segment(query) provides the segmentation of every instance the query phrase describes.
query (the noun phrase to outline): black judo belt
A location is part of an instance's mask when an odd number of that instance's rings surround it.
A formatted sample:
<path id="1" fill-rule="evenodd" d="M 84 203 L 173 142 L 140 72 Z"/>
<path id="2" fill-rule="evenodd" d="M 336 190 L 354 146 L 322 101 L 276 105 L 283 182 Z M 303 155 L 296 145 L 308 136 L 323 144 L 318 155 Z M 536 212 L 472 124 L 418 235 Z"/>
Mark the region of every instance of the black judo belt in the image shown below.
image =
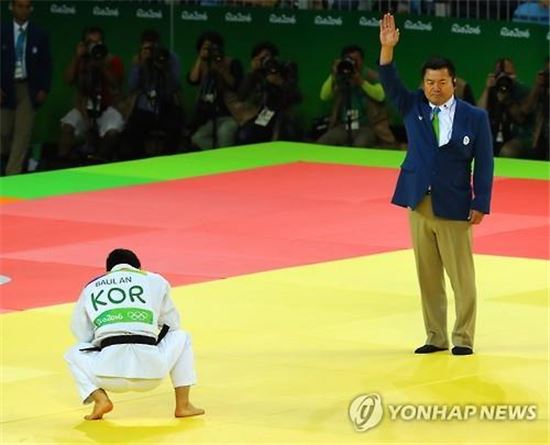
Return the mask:
<path id="1" fill-rule="evenodd" d="M 101 341 L 100 346 L 78 349 L 83 352 L 100 351 L 109 346 L 123 344 L 135 344 L 158 345 L 166 335 L 169 330 L 169 325 L 164 324 L 161 329 L 157 338 L 141 335 L 124 335 L 114 336 L 108 337 Z"/>

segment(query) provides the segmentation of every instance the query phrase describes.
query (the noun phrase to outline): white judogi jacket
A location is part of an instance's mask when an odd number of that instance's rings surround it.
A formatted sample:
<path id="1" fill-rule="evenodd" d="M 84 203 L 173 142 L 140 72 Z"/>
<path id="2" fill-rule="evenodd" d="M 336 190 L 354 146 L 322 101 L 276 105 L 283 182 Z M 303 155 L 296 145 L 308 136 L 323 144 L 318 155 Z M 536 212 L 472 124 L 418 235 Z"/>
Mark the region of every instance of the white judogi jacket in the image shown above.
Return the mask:
<path id="1" fill-rule="evenodd" d="M 86 285 L 81 294 L 74 310 L 71 327 L 74 334 L 81 343 L 96 346 L 105 338 L 118 335 L 144 335 L 156 338 L 162 325 L 167 324 L 171 331 L 180 329 L 179 315 L 170 296 L 170 285 L 161 275 L 137 269 L 127 264 L 119 264 L 106 274 L 95 279 Z M 148 379 L 163 378 L 167 372 L 157 346 L 138 344 L 111 345 L 101 350 L 95 362 L 95 374 L 101 376 Z"/>

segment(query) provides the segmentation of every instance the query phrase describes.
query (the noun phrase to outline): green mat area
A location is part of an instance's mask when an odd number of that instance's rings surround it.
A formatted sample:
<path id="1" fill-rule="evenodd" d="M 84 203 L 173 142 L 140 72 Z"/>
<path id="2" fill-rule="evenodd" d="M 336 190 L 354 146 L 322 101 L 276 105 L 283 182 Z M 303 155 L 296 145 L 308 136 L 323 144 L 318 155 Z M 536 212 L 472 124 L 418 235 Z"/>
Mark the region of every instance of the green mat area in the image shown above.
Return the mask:
<path id="1" fill-rule="evenodd" d="M 101 165 L 6 177 L 0 178 L 0 195 L 4 197 L 25 198 L 35 198 L 118 187 L 215 174 L 302 161 L 380 167 L 398 168 L 406 153 L 402 151 L 332 147 L 301 143 L 283 142 L 273 142 L 264 144 L 229 148 L 200 152 Z M 550 180 L 550 162 L 504 159 L 496 159 L 496 175 L 502 177 L 535 179 Z"/>

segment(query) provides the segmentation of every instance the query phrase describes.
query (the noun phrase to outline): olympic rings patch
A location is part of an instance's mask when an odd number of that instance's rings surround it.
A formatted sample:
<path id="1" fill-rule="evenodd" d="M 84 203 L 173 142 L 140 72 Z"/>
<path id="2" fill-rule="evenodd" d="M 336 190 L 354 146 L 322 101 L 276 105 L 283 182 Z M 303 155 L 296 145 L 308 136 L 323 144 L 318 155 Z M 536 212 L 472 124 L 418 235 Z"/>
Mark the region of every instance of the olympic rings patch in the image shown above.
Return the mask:
<path id="1" fill-rule="evenodd" d="M 148 318 L 148 314 L 146 312 L 142 311 L 128 311 L 127 314 L 129 318 L 133 321 L 144 321 Z"/>

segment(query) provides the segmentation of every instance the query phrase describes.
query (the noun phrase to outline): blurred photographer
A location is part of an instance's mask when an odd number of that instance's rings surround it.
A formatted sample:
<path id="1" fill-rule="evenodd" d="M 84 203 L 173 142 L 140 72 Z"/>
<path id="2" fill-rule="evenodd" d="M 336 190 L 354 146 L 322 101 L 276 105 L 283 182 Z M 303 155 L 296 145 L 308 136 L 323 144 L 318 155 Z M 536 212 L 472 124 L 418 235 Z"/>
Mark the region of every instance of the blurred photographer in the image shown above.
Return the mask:
<path id="1" fill-rule="evenodd" d="M 511 152 L 505 155 L 516 157 L 527 157 L 540 160 L 550 160 L 549 123 L 549 111 L 550 107 L 549 88 L 550 60 L 547 57 L 545 65 L 537 74 L 531 91 L 525 100 L 522 105 L 523 111 L 526 115 L 533 117 L 533 123 L 532 146 L 526 147 L 527 151 L 527 156 L 521 152 Z"/>
<path id="2" fill-rule="evenodd" d="M 239 117 L 240 124 L 236 137 L 236 144 L 239 145 L 277 140 L 299 140 L 299 132 L 298 125 L 293 114 L 293 106 L 301 102 L 302 98 L 297 85 L 297 67 L 295 63 L 279 60 L 279 49 L 272 42 L 262 42 L 254 47 L 251 54 L 251 72 L 246 76 L 239 93 L 239 99 L 243 105 L 242 112 Z"/>
<path id="3" fill-rule="evenodd" d="M 228 107 L 230 102 L 235 100 L 235 96 L 243 77 L 243 71 L 241 63 L 236 59 L 226 56 L 224 49 L 224 41 L 221 35 L 216 32 L 209 31 L 202 34 L 196 42 L 197 58 L 187 77 L 189 84 L 199 87 L 198 99 L 195 107 L 193 121 L 191 125 L 192 134 L 191 139 L 192 143 L 202 149 L 206 149 L 229 146 L 234 144 L 235 133 L 238 125 Z"/>
<path id="4" fill-rule="evenodd" d="M 181 69 L 179 57 L 161 45 L 159 33 L 154 30 L 146 30 L 141 34 L 139 54 L 134 57 L 133 64 L 128 77 L 128 87 L 130 95 L 130 112 L 126 128 L 124 141 L 122 145 L 121 159 L 128 159 L 146 156 L 145 141 L 151 137 L 158 138 L 161 145 L 156 154 L 168 154 L 177 152 L 183 121 L 183 111 L 180 93 L 181 89 L 180 81 Z"/>
<path id="5" fill-rule="evenodd" d="M 527 88 L 517 80 L 515 67 L 513 61 L 508 58 L 500 58 L 496 63 L 494 72 L 488 75 L 485 88 L 478 102 L 478 106 L 488 111 L 493 138 L 494 152 L 495 156 L 510 156 L 521 153 L 526 154 L 525 148 L 532 145 L 532 124 L 531 120 L 524 110 L 522 105 L 529 92 Z"/>
<path id="6" fill-rule="evenodd" d="M 326 101 L 333 100 L 333 105 L 329 125 L 329 130 L 317 140 L 317 143 L 329 145 L 343 145 L 361 147 L 378 146 L 396 146 L 397 142 L 389 126 L 388 114 L 384 104 L 385 94 L 381 84 L 377 81 L 377 75 L 374 71 L 364 67 L 364 52 L 358 45 L 351 45 L 342 49 L 340 58 L 333 61 L 332 72 L 322 86 L 320 94 L 321 100 Z"/>
<path id="7" fill-rule="evenodd" d="M 120 103 L 124 70 L 121 58 L 117 56 L 109 54 L 108 49 L 104 42 L 104 34 L 101 28 L 95 27 L 89 27 L 83 31 L 81 41 L 77 44 L 75 53 L 65 72 L 65 79 L 68 84 L 75 86 L 77 90 L 75 107 L 61 119 L 61 136 L 58 149 L 58 155 L 63 159 L 71 161 L 78 160 L 79 154 L 71 153 L 76 138 L 85 138 L 87 142 L 86 154 L 88 159 L 106 161 L 111 159 L 120 134 L 124 126 L 123 118 L 117 107 Z"/>

